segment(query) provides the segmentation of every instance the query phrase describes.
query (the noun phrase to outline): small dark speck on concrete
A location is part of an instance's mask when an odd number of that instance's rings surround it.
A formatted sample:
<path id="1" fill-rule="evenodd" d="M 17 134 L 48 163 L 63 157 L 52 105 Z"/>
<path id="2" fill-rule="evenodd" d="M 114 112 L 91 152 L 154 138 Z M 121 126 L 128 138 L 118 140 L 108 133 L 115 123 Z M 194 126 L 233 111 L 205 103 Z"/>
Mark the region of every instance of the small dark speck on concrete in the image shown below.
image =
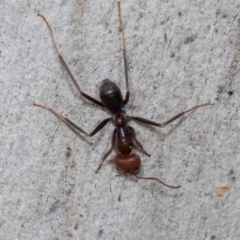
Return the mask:
<path id="1" fill-rule="evenodd" d="M 184 42 L 184 44 L 188 44 L 194 41 L 194 37 L 190 36 L 192 37 L 187 37 Z"/>
<path id="2" fill-rule="evenodd" d="M 71 155 L 72 149 L 69 147 L 67 147 L 67 153 L 66 151 L 65 155 L 67 158 L 71 157 Z"/>
<path id="3" fill-rule="evenodd" d="M 99 230 L 98 234 L 100 237 L 103 233 L 103 230 L 101 230 L 103 229 Z"/>
<path id="4" fill-rule="evenodd" d="M 76 229 L 77 230 L 79 225 L 77 224 L 75 224 L 74 229 Z"/>
<path id="5" fill-rule="evenodd" d="M 217 92 L 220 94 L 224 92 L 225 87 L 221 85 L 218 85 L 217 88 Z"/>
<path id="6" fill-rule="evenodd" d="M 50 213 L 56 212 L 56 211 L 59 207 L 59 202 L 56 202 L 52 204 L 49 210 L 49 212 L 52 212 Z"/>
<path id="7" fill-rule="evenodd" d="M 233 94 L 233 91 L 229 91 L 228 94 L 230 96 L 234 95 Z"/>
<path id="8" fill-rule="evenodd" d="M 69 238 L 73 237 L 73 234 L 71 232 L 68 232 L 68 237 L 71 237 Z"/>
<path id="9" fill-rule="evenodd" d="M 230 181 L 235 182 L 236 178 L 235 176 L 230 179 L 232 180 Z"/>
<path id="10" fill-rule="evenodd" d="M 216 239 L 215 235 L 214 235 L 210 237 L 212 238 L 210 239 Z"/>
<path id="11" fill-rule="evenodd" d="M 164 37 L 164 42 L 167 43 L 168 42 L 167 35 L 165 32 Z"/>
<path id="12" fill-rule="evenodd" d="M 182 15 L 182 13 L 180 12 L 178 12 L 178 16 L 181 17 Z"/>
<path id="13" fill-rule="evenodd" d="M 118 200 L 120 203 L 121 199 L 121 195 L 118 196 Z"/>

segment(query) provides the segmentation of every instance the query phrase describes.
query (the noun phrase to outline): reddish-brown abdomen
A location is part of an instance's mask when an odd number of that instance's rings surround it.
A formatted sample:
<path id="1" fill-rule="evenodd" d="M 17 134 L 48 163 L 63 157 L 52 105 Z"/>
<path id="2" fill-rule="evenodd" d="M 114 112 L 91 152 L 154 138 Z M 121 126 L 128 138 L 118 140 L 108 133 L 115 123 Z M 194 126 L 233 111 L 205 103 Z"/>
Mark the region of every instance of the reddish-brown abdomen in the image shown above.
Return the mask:
<path id="1" fill-rule="evenodd" d="M 134 173 L 138 173 L 140 171 L 141 165 L 141 160 L 139 156 L 139 155 L 133 153 L 129 155 L 125 156 L 124 156 L 120 153 L 116 155 L 114 159 L 113 159 L 117 169 L 125 172 Z"/>

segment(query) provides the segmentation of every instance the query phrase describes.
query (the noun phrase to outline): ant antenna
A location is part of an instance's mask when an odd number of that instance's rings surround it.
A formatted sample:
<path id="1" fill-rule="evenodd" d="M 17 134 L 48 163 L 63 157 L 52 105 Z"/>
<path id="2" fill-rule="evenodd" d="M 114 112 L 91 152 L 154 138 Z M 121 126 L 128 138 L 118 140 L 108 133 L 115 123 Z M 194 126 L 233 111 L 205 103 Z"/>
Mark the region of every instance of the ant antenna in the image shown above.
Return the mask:
<path id="1" fill-rule="evenodd" d="M 148 180 L 154 180 L 159 182 L 163 185 L 170 188 L 177 189 L 175 188 L 179 188 L 182 186 L 172 186 L 165 183 L 159 179 L 154 177 L 141 177 L 136 174 L 133 173 L 134 176 L 139 179 Z"/>

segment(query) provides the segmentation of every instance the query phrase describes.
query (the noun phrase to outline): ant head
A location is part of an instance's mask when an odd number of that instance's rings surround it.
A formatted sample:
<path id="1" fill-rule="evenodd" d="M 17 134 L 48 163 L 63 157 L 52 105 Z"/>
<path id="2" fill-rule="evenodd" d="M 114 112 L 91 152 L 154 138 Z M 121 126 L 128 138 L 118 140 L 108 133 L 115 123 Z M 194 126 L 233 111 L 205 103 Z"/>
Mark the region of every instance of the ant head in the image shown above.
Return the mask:
<path id="1" fill-rule="evenodd" d="M 102 86 L 101 84 L 100 89 L 99 95 L 103 104 L 113 115 L 119 112 L 122 112 L 122 108 L 123 102 L 122 94 L 120 88 L 113 82 L 108 79 L 104 79 L 102 82 Z"/>

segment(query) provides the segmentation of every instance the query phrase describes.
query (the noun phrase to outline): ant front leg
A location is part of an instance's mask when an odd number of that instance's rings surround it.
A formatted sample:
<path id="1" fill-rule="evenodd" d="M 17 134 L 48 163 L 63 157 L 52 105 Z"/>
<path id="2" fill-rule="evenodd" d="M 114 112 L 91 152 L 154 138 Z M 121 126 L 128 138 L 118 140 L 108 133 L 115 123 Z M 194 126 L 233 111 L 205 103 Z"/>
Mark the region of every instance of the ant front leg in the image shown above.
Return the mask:
<path id="1" fill-rule="evenodd" d="M 55 50 L 62 65 L 67 72 L 76 88 L 77 88 L 78 92 L 84 97 L 94 103 L 102 107 L 104 107 L 104 105 L 99 101 L 95 99 L 83 92 L 77 83 L 71 72 L 66 63 L 61 55 L 59 50 L 58 50 L 56 42 L 53 35 L 53 32 L 50 25 L 44 16 L 39 13 L 38 12 L 38 16 L 41 17 L 46 24 L 50 32 L 50 34 L 53 44 Z"/>
<path id="2" fill-rule="evenodd" d="M 130 121 L 131 119 L 145 124 L 146 124 L 159 127 L 163 127 L 172 122 L 176 120 L 187 113 L 195 110 L 198 108 L 206 106 L 212 106 L 215 104 L 210 103 L 206 103 L 204 104 L 198 105 L 192 108 L 178 114 L 169 120 L 163 123 L 159 123 L 146 119 L 140 117 L 136 117 L 132 116 L 131 118 L 129 115 Z"/>
<path id="3" fill-rule="evenodd" d="M 100 123 L 97 126 L 94 130 L 90 133 L 85 132 L 82 128 L 79 127 L 71 121 L 65 117 L 61 115 L 52 109 L 50 108 L 39 104 L 33 103 L 34 106 L 40 107 L 49 111 L 62 121 L 70 128 L 74 131 L 78 130 L 77 131 L 82 133 L 90 137 L 94 136 L 94 135 L 102 129 L 111 119 L 112 118 L 108 118 L 104 120 Z"/>

